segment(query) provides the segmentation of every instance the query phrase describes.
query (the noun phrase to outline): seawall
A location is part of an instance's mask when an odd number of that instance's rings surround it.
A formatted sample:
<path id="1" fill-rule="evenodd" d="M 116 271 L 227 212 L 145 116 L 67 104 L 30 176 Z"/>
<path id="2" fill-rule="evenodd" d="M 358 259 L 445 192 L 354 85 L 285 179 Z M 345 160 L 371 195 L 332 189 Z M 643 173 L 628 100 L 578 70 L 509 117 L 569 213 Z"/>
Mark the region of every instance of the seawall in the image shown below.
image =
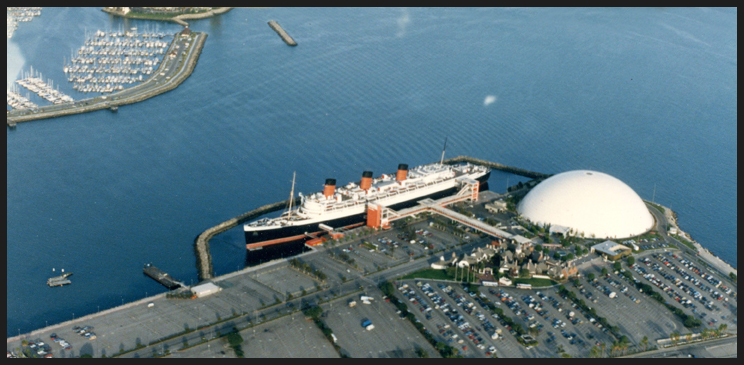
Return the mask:
<path id="1" fill-rule="evenodd" d="M 199 280 L 202 281 L 213 278 L 213 269 L 209 247 L 209 242 L 213 236 L 226 231 L 230 229 L 262 215 L 280 210 L 289 205 L 289 199 L 284 201 L 265 205 L 254 210 L 242 214 L 234 218 L 228 220 L 208 229 L 199 235 L 195 240 L 194 248 L 196 253 L 198 274 Z"/>
<path id="2" fill-rule="evenodd" d="M 482 160 L 467 156 L 458 156 L 453 158 L 445 159 L 442 163 L 449 164 L 453 164 L 461 162 L 468 162 L 474 164 L 488 167 L 494 169 L 522 176 L 538 179 L 550 177 L 550 174 L 539 173 L 523 169 L 505 165 L 499 163 Z"/>
<path id="3" fill-rule="evenodd" d="M 268 25 L 284 40 L 287 45 L 292 46 L 297 46 L 297 44 L 284 30 L 277 22 L 272 20 L 268 22 Z"/>

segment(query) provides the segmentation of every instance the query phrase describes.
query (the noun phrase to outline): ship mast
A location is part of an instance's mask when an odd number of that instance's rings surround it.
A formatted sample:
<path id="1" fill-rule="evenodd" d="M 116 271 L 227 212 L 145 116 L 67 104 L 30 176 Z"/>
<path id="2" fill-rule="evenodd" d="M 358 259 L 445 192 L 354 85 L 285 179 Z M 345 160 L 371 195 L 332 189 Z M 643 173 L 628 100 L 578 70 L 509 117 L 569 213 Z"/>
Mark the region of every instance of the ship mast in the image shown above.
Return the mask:
<path id="1" fill-rule="evenodd" d="M 446 136 L 445 141 L 442 154 L 440 162 L 440 165 L 443 164 L 443 161 L 445 153 L 447 141 L 447 137 Z"/>
<path id="2" fill-rule="evenodd" d="M 290 221 L 291 217 L 292 205 L 294 192 L 295 182 L 296 172 L 297 171 L 293 172 L 293 179 L 291 191 L 289 199 L 289 205 L 288 212 L 287 221 Z"/>

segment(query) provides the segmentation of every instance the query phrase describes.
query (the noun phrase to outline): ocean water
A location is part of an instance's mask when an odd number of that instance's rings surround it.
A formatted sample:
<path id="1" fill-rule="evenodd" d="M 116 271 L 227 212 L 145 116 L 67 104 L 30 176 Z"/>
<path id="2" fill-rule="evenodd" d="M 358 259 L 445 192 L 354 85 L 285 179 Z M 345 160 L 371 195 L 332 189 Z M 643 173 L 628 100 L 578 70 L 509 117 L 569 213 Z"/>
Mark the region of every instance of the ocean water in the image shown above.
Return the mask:
<path id="1" fill-rule="evenodd" d="M 737 9 L 388 9 L 236 9 L 219 17 L 192 22 L 192 29 L 210 34 L 194 74 L 176 90 L 114 112 L 105 111 L 21 124 L 7 133 L 8 216 L 7 223 L 7 336 L 11 336 L 166 290 L 142 273 L 142 264 L 151 262 L 186 283 L 197 280 L 192 241 L 204 229 L 259 206 L 288 198 L 293 171 L 297 173 L 297 192 L 318 192 L 327 177 L 343 183 L 358 180 L 363 170 L 392 173 L 400 162 L 413 166 L 439 160 L 444 139 L 448 137 L 447 156 L 466 155 L 546 173 L 585 168 L 605 172 L 627 183 L 642 197 L 673 208 L 683 228 L 711 251 L 737 265 Z M 80 98 L 65 81 L 62 65 L 83 42 L 86 32 L 134 27 L 175 33 L 181 28 L 175 24 L 117 19 L 94 8 L 45 8 L 31 23 L 22 23 L 8 42 L 8 83 L 33 66 L 71 95 Z M 240 227 L 216 237 L 210 244 L 217 276 L 245 266 L 245 248 Z M 49 289 L 45 284 L 53 269 L 73 272 L 72 285 Z M 500 191 L 523 178 L 494 171 L 489 182 L 492 191 Z M 268 20 L 277 20 L 300 45 L 288 48 L 268 26 Z"/>

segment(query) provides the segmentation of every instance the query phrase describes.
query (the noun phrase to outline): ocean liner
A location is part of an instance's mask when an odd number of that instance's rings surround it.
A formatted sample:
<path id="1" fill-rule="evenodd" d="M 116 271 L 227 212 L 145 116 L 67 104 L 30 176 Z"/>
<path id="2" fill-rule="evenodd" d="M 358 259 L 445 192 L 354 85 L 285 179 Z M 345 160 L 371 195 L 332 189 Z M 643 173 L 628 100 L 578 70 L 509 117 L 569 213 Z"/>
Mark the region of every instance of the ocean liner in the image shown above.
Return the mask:
<path id="1" fill-rule="evenodd" d="M 457 193 L 457 182 L 464 178 L 476 180 L 483 184 L 490 177 L 490 168 L 466 163 L 452 165 L 434 163 L 415 167 L 409 170 L 407 164 L 400 164 L 396 174 L 386 174 L 374 179 L 372 171 L 364 171 L 360 183 L 351 182 L 344 186 L 336 188 L 336 179 L 327 179 L 323 191 L 307 195 L 299 193 L 300 203 L 296 208 L 289 207 L 282 215 L 276 218 L 264 218 L 243 225 L 247 245 L 258 244 L 266 245 L 300 240 L 323 230 L 318 227 L 322 224 L 338 229 L 362 224 L 366 221 L 367 203 L 376 203 L 395 210 L 406 208 L 416 205 L 418 201 L 428 198 L 436 199 Z M 294 182 L 290 197 L 294 195 Z"/>

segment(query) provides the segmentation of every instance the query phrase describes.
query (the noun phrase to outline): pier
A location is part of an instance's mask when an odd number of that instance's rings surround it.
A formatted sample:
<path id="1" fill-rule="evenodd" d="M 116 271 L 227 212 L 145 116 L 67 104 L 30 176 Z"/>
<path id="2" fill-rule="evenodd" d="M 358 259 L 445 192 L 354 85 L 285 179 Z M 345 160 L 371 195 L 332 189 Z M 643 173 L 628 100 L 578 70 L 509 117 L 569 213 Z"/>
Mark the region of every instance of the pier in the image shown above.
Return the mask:
<path id="1" fill-rule="evenodd" d="M 167 273 L 150 264 L 146 264 L 143 269 L 143 273 L 155 280 L 162 285 L 171 290 L 181 287 L 186 287 L 183 283 L 176 280 Z"/>
<path id="2" fill-rule="evenodd" d="M 67 278 L 73 274 L 71 273 L 66 273 L 56 277 L 49 278 L 47 282 L 47 285 L 51 287 L 61 286 L 71 284 L 71 281 Z"/>
<path id="3" fill-rule="evenodd" d="M 207 37 L 207 33 L 193 32 L 186 28 L 181 32 L 177 33 L 166 54 L 174 57 L 167 56 L 160 64 L 157 70 L 146 80 L 140 84 L 108 95 L 62 104 L 45 106 L 34 109 L 12 110 L 7 115 L 7 125 L 14 128 L 17 123 L 77 114 L 95 111 L 103 109 L 116 109 L 120 106 L 136 103 L 166 92 L 176 88 L 191 75 L 195 67 Z"/>
<path id="4" fill-rule="evenodd" d="M 286 32 L 277 22 L 272 20 L 268 22 L 268 24 L 284 41 L 287 45 L 292 46 L 297 46 L 297 44 Z"/>

